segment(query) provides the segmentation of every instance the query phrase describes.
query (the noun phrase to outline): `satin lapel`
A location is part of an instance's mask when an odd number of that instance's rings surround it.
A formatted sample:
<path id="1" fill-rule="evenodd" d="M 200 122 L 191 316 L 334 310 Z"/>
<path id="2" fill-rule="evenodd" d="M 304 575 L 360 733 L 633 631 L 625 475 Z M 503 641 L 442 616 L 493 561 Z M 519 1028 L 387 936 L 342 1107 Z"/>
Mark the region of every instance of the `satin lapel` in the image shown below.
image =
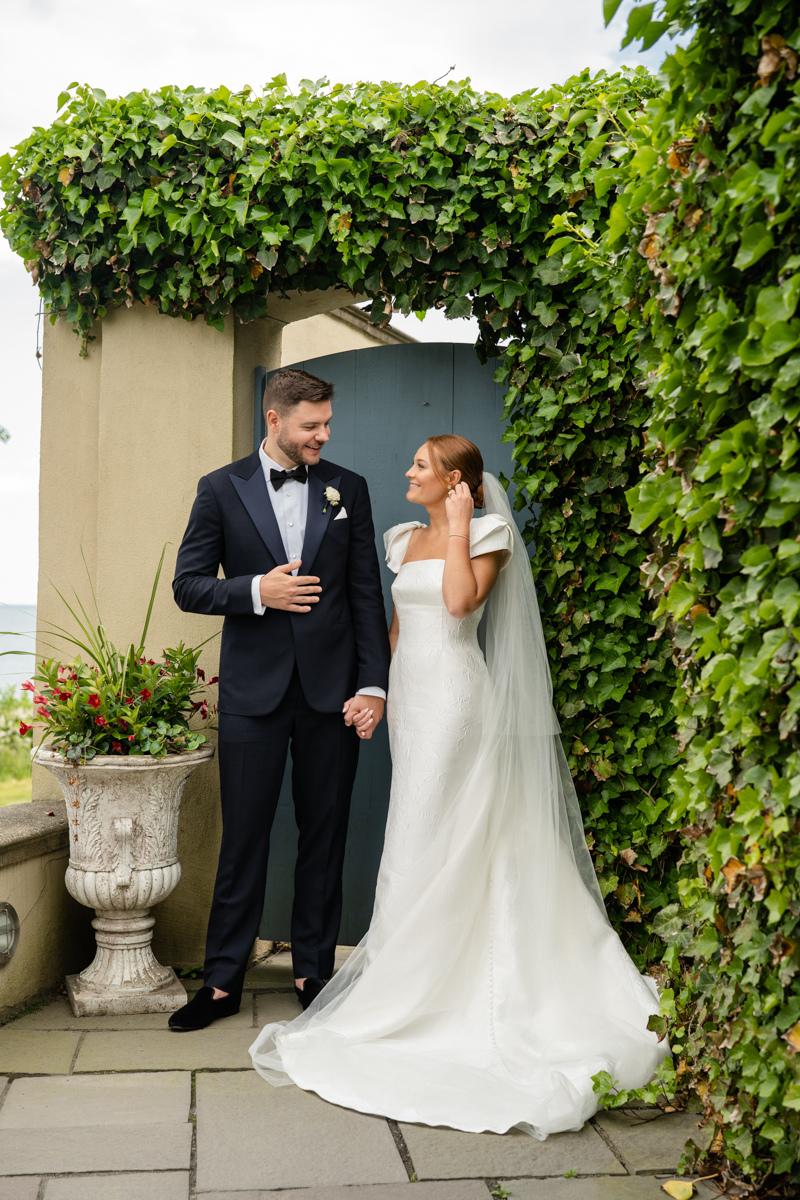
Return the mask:
<path id="1" fill-rule="evenodd" d="M 309 573 L 312 567 L 328 525 L 335 510 L 325 497 L 325 490 L 328 486 L 338 489 L 341 476 L 323 482 L 311 468 L 308 477 L 309 494 L 305 536 L 303 547 L 301 573 Z"/>
<path id="2" fill-rule="evenodd" d="M 277 565 L 285 564 L 287 560 L 279 528 L 267 490 L 267 486 L 263 471 L 259 462 L 258 468 L 248 480 L 231 474 L 230 479 L 247 511 L 254 523 L 258 532 Z"/>

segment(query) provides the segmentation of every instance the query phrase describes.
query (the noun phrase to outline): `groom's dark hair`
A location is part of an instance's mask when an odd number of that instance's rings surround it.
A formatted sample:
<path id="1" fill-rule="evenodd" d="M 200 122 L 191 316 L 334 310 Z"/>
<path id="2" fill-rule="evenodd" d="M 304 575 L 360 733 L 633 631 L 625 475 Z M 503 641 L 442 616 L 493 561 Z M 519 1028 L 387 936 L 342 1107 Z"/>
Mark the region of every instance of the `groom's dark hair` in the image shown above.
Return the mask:
<path id="1" fill-rule="evenodd" d="M 264 417 L 271 409 L 284 418 L 293 407 L 304 401 L 315 403 L 333 401 L 333 385 L 301 369 L 288 368 L 276 372 L 270 379 L 265 388 L 263 405 Z"/>

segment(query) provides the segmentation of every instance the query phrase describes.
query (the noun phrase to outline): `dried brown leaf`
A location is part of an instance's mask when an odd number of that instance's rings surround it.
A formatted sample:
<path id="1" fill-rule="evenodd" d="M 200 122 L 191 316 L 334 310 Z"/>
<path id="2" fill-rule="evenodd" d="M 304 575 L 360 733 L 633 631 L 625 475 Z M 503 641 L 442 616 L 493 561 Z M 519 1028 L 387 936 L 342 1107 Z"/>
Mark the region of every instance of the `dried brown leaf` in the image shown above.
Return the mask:
<path id="1" fill-rule="evenodd" d="M 722 868 L 722 872 L 727 882 L 726 892 L 730 893 L 736 885 L 740 875 L 746 870 L 745 864 L 741 863 L 738 859 L 731 857 Z"/>
<path id="2" fill-rule="evenodd" d="M 763 868 L 759 865 L 749 870 L 747 874 L 747 881 L 753 888 L 753 896 L 754 900 L 759 901 L 763 899 L 767 888 L 768 878 Z"/>
<path id="3" fill-rule="evenodd" d="M 783 1035 L 784 1040 L 787 1042 L 793 1052 L 800 1052 L 800 1022 L 798 1022 Z"/>

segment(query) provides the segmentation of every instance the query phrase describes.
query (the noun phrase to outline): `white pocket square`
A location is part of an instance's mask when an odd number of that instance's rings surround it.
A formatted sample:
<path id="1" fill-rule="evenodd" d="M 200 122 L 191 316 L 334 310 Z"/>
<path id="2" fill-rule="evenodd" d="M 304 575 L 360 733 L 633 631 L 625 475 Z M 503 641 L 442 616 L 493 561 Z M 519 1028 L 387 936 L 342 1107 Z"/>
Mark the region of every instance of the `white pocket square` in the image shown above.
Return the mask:
<path id="1" fill-rule="evenodd" d="M 346 509 L 342 508 L 333 519 L 336 520 L 346 519 L 348 515 Z"/>

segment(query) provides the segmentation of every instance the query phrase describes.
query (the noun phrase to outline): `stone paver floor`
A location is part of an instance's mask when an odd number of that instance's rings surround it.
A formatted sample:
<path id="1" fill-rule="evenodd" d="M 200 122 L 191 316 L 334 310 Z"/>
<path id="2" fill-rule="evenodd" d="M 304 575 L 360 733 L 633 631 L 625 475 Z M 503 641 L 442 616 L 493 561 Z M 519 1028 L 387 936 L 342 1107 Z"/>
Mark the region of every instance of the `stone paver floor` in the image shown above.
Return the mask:
<path id="1" fill-rule="evenodd" d="M 403 1124 L 340 1109 L 294 1087 L 271 1088 L 252 1071 L 247 1050 L 257 1029 L 270 1020 L 291 1018 L 298 1012 L 287 955 L 279 955 L 248 973 L 241 1014 L 195 1034 L 170 1034 L 164 1015 L 75 1019 L 63 997 L 0 1028 L 0 1200 L 276 1200 L 489 1200 L 492 1195 L 518 1200 L 651 1200 L 665 1196 L 660 1182 L 675 1175 L 684 1143 L 693 1134 L 697 1116 L 642 1111 L 636 1114 L 601 1113 L 578 1133 L 556 1134 L 543 1143 L 515 1131 L 503 1136 Z M 715 1193 L 699 1182 L 698 1196 L 709 1198 Z"/>

